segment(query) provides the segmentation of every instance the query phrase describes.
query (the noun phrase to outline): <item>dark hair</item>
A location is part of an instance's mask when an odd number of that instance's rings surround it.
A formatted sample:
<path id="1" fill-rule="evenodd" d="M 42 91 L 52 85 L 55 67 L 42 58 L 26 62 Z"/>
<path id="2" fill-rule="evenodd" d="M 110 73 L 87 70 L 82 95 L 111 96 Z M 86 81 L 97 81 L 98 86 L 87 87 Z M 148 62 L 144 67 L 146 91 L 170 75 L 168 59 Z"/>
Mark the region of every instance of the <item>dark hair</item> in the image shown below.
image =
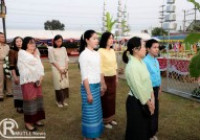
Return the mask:
<path id="1" fill-rule="evenodd" d="M 99 43 L 101 49 L 102 48 L 106 48 L 108 40 L 110 36 L 113 36 L 114 39 L 114 35 L 111 33 L 107 31 L 103 33 L 100 40 L 100 45 Z"/>
<path id="2" fill-rule="evenodd" d="M 146 48 L 151 48 L 154 43 L 158 43 L 158 41 L 154 39 L 151 39 L 147 41 L 146 44 Z"/>
<path id="3" fill-rule="evenodd" d="M 19 36 L 18 36 L 14 38 L 11 44 L 13 47 L 12 49 L 16 51 L 19 51 L 18 46 L 17 48 L 16 41 L 17 39 L 21 39 L 23 43 L 23 38 Z"/>
<path id="4" fill-rule="evenodd" d="M 127 50 L 124 51 L 122 58 L 124 62 L 124 63 L 128 63 L 128 59 L 127 52 L 129 51 L 130 54 L 133 55 L 133 49 L 140 49 L 141 47 L 141 38 L 137 37 L 134 37 L 130 39 L 129 40 L 127 44 Z"/>
<path id="5" fill-rule="evenodd" d="M 0 36 L 1 34 L 5 35 L 4 34 L 3 32 L 0 32 Z"/>
<path id="6" fill-rule="evenodd" d="M 92 36 L 94 33 L 97 33 L 93 30 L 89 30 L 85 31 L 85 33 L 81 36 L 80 41 L 80 46 L 79 53 L 80 53 L 85 50 L 86 45 L 87 47 L 86 39 L 89 40 Z"/>
<path id="7" fill-rule="evenodd" d="M 56 48 L 58 47 L 55 42 L 56 41 L 59 39 L 62 39 L 62 43 L 63 42 L 63 37 L 60 35 L 56 35 L 53 40 L 53 47 Z M 62 46 L 63 44 L 60 45 Z"/>
<path id="8" fill-rule="evenodd" d="M 25 37 L 22 44 L 22 48 L 20 49 L 27 50 L 27 46 L 30 41 L 34 41 L 36 40 L 32 37 L 28 36 L 29 37 Z"/>

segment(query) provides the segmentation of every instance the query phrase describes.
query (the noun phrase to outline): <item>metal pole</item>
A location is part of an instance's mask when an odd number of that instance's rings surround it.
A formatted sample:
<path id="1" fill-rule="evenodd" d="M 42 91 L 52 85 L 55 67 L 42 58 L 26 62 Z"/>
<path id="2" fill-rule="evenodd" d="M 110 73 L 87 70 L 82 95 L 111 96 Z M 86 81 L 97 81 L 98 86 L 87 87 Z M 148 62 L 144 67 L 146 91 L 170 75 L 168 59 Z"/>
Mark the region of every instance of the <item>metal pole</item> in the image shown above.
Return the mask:
<path id="1" fill-rule="evenodd" d="M 5 44 L 7 41 L 6 30 L 6 26 L 5 15 L 3 16 L 2 17 L 3 30 L 5 38 Z M 5 6 L 5 4 L 4 0 L 1 0 L 1 13 L 3 13 L 4 11 L 3 10 L 3 6 Z M 4 14 L 5 14 L 6 13 L 4 13 Z"/>
<path id="2" fill-rule="evenodd" d="M 5 38 L 5 43 L 7 43 L 6 28 L 6 25 L 5 18 L 2 18 L 3 28 L 3 30 Z"/>
<path id="3" fill-rule="evenodd" d="M 195 11 L 195 24 L 196 22 L 197 12 L 197 8 L 196 5 L 194 9 Z"/>
<path id="4" fill-rule="evenodd" d="M 167 54 L 167 88 L 166 88 L 168 92 L 169 90 L 169 81 L 170 83 L 169 78 L 169 73 L 170 59 L 169 61 L 170 56 L 169 52 L 170 42 L 170 28 L 168 31 L 168 41 Z"/>
<path id="5" fill-rule="evenodd" d="M 183 32 L 187 31 L 186 30 L 186 10 L 184 10 L 184 14 L 183 27 Z"/>

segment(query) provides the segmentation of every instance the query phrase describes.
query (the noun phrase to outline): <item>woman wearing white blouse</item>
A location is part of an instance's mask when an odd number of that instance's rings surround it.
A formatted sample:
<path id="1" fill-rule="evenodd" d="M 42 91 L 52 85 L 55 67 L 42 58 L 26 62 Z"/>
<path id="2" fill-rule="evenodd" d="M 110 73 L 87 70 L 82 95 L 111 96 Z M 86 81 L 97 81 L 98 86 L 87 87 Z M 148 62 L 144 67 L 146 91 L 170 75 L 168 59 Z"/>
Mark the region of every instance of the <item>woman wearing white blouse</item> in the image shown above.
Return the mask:
<path id="1" fill-rule="evenodd" d="M 44 74 L 44 68 L 41 62 L 39 54 L 36 48 L 35 40 L 31 37 L 25 37 L 22 45 L 22 49 L 19 51 L 18 56 L 18 66 L 20 77 L 20 84 L 22 89 L 23 99 L 23 107 L 24 115 L 25 127 L 30 131 L 35 131 L 36 129 L 37 128 L 33 126 L 42 126 L 45 124 L 41 123 L 41 119 L 45 119 L 45 114 L 43 104 L 43 99 L 41 85 Z"/>
<path id="2" fill-rule="evenodd" d="M 60 35 L 56 35 L 53 40 L 53 48 L 49 48 L 48 51 L 48 57 L 52 67 L 53 82 L 55 91 L 56 98 L 56 102 L 58 106 L 59 107 L 68 106 L 68 104 L 65 99 L 69 97 L 69 87 L 68 70 L 68 62 L 69 60 L 66 49 L 65 47 L 62 47 L 63 41 L 63 37 Z"/>
<path id="3" fill-rule="evenodd" d="M 103 122 L 102 115 L 101 100 L 100 96 L 101 92 L 100 93 L 101 89 L 105 91 L 105 84 L 100 84 L 102 80 L 101 81 L 100 62 L 100 54 L 93 49 L 98 45 L 98 37 L 95 31 L 91 30 L 88 30 L 82 35 L 81 40 L 80 54 L 79 61 L 81 73 L 82 80 L 81 85 L 82 105 L 82 133 L 84 137 L 84 140 L 90 140 L 95 139 L 93 140 L 98 140 L 103 131 Z"/>

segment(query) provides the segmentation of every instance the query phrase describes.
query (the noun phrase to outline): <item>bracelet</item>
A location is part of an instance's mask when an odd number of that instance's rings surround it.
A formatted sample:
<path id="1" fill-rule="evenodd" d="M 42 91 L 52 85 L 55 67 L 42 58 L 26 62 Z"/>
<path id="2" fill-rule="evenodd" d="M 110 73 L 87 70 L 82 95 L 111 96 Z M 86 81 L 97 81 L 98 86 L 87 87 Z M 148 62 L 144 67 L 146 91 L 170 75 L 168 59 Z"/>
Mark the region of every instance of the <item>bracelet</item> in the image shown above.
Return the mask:
<path id="1" fill-rule="evenodd" d="M 92 95 L 90 92 L 89 94 L 87 93 L 86 93 L 88 97 L 88 95 Z"/>

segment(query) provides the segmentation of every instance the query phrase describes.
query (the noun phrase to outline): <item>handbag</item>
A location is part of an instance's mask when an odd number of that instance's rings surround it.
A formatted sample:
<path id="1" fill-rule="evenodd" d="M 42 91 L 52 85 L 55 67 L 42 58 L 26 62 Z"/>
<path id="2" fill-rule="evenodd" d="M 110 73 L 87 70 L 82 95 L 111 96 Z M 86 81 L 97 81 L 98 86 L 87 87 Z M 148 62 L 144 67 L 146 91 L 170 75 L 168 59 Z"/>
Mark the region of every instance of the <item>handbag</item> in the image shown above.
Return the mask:
<path id="1" fill-rule="evenodd" d="M 5 77 L 11 79 L 12 77 L 9 64 L 9 58 L 7 55 L 4 59 L 3 69 Z"/>
<path id="2" fill-rule="evenodd" d="M 68 75 L 67 69 L 64 74 L 60 74 L 61 77 L 60 82 L 60 88 L 63 89 L 68 88 L 69 87 L 69 83 L 67 73 Z"/>

